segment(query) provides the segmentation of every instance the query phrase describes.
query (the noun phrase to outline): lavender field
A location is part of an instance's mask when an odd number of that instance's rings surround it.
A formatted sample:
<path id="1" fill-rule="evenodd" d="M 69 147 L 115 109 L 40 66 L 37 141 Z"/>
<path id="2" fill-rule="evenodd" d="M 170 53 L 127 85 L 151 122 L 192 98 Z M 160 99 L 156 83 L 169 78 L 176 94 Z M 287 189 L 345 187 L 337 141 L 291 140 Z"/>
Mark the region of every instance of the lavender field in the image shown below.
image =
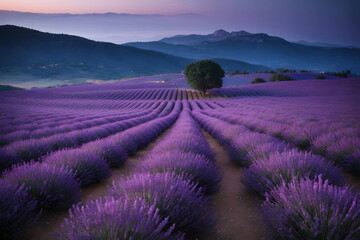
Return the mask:
<path id="1" fill-rule="evenodd" d="M 292 76 L 296 81 L 247 85 L 250 77 L 233 76 L 224 79 L 224 88 L 210 90 L 207 94 L 188 89 L 182 74 L 168 74 L 135 78 L 114 83 L 71 86 L 0 93 L 0 239 L 149 239 L 200 239 L 204 240 L 259 239 L 310 239 L 355 240 L 360 238 L 360 79 L 316 79 L 310 72 Z"/>

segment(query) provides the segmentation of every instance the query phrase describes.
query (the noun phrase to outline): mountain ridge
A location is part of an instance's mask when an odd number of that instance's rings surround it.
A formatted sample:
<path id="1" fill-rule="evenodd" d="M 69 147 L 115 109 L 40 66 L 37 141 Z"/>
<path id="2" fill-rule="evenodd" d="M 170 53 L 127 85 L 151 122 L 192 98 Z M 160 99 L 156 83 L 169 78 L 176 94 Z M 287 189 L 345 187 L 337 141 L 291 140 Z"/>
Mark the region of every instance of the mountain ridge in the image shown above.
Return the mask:
<path id="1" fill-rule="evenodd" d="M 197 59 L 202 58 L 223 58 L 237 60 L 255 64 L 264 65 L 274 69 L 279 68 L 305 69 L 317 71 L 341 71 L 345 69 L 349 69 L 356 73 L 360 73 L 360 48 L 352 48 L 340 47 L 334 48 L 304 45 L 304 44 L 290 42 L 282 38 L 262 33 L 234 32 L 230 33 L 220 29 L 210 34 L 204 35 L 195 34 L 185 35 L 176 35 L 172 37 L 164 38 L 158 41 L 146 42 L 139 43 L 131 42 L 124 45 L 137 47 L 145 49 L 158 51 L 177 56 L 193 58 Z M 162 50 L 161 46 L 166 48 Z"/>

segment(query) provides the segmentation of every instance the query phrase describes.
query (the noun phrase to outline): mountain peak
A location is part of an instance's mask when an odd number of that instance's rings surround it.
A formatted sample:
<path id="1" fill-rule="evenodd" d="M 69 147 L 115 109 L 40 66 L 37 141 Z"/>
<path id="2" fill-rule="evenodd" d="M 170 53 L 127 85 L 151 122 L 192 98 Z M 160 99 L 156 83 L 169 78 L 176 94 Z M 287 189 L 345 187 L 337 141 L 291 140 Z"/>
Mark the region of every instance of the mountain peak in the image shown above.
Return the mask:
<path id="1" fill-rule="evenodd" d="M 222 29 L 218 30 L 216 30 L 212 35 L 216 37 L 225 37 L 230 35 L 230 33 Z"/>

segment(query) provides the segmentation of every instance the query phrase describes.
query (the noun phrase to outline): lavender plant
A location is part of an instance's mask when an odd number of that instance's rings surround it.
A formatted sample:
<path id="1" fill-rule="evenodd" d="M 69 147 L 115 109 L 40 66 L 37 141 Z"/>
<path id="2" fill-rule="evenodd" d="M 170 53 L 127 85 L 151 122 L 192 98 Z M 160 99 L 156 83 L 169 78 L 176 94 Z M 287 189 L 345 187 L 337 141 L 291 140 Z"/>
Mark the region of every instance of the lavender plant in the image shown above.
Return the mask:
<path id="1" fill-rule="evenodd" d="M 120 146 L 117 145 L 109 141 L 105 140 L 101 140 L 93 142 L 83 145 L 82 148 L 93 152 L 99 155 L 104 158 L 111 168 L 112 167 L 119 167 L 123 166 L 128 158 L 127 152 Z"/>
<path id="2" fill-rule="evenodd" d="M 168 218 L 167 227 L 175 226 L 174 229 L 175 232 L 181 232 L 185 233 L 187 237 L 194 237 L 205 231 L 214 224 L 214 220 L 212 218 L 212 210 L 208 207 L 209 199 L 203 196 L 200 189 L 195 185 L 187 181 L 172 173 L 154 174 L 145 173 L 143 174 L 136 174 L 127 179 L 113 183 L 112 187 L 109 189 L 110 195 L 116 199 L 130 198 L 134 200 L 139 199 L 144 199 L 150 205 L 155 205 L 159 210 L 159 214 L 163 219 Z"/>
<path id="3" fill-rule="evenodd" d="M 61 231 L 57 232 L 57 239 L 65 240 L 72 239 L 107 239 L 114 240 L 118 239 L 129 240 L 135 239 L 148 240 L 180 240 L 184 239 L 184 235 L 180 233 L 173 234 L 174 225 L 169 228 L 165 228 L 168 224 L 168 219 L 163 219 L 159 214 L 159 209 L 156 208 L 155 204 L 149 205 L 143 199 L 138 199 L 134 201 L 124 198 L 120 200 L 109 198 L 104 200 L 100 199 L 96 201 L 92 201 L 83 206 L 78 205 L 70 210 L 70 217 L 66 219 L 62 225 Z"/>
<path id="4" fill-rule="evenodd" d="M 264 218 L 273 239 L 328 239 L 333 240 L 348 239 L 354 240 L 360 238 L 360 201 L 359 196 L 346 187 L 342 188 L 331 185 L 327 180 L 322 180 L 320 176 L 317 180 L 304 179 L 298 180 L 296 179 L 288 184 L 279 187 L 267 194 L 267 198 L 262 207 Z"/>
<path id="5" fill-rule="evenodd" d="M 214 154 L 203 136 L 194 136 L 190 138 L 188 136 L 190 135 L 178 134 L 175 133 L 173 136 L 182 136 L 179 138 L 167 138 L 154 148 L 153 152 L 155 153 L 172 152 L 179 152 L 179 151 L 187 153 L 193 153 L 200 154 L 206 156 L 209 160 L 214 161 Z"/>
<path id="6" fill-rule="evenodd" d="M 187 179 L 201 187 L 203 192 L 206 194 L 213 194 L 218 190 L 221 177 L 219 172 L 219 168 L 212 163 L 208 158 L 200 154 L 188 152 L 173 151 L 173 152 L 156 153 L 152 153 L 146 158 L 139 167 L 139 171 L 155 173 L 161 173 L 172 172 L 183 177 L 183 178 Z"/>
<path id="7" fill-rule="evenodd" d="M 242 179 L 242 181 L 250 191 L 252 191 L 262 196 L 267 192 L 284 183 L 288 183 L 293 180 L 299 180 L 304 178 L 317 179 L 320 174 L 323 179 L 328 180 L 330 184 L 341 185 L 343 184 L 343 178 L 340 169 L 334 166 L 331 162 L 327 162 L 320 157 L 309 153 L 301 153 L 295 150 L 280 153 L 278 152 L 271 153 L 267 159 L 255 161 L 248 169 L 244 169 Z"/>
<path id="8" fill-rule="evenodd" d="M 6 150 L 9 154 L 13 154 L 21 158 L 23 161 L 28 162 L 31 160 L 36 160 L 41 156 L 51 151 L 51 147 L 47 142 L 40 140 L 42 139 L 36 140 L 29 139 L 29 140 L 20 141 L 14 142 L 5 147 L 5 152 Z"/>
<path id="9" fill-rule="evenodd" d="M 22 233 L 24 229 L 36 221 L 39 214 L 36 210 L 37 203 L 32 196 L 28 194 L 26 187 L 22 185 L 18 187 L 15 187 L 9 184 L 2 180 L 0 180 L 0 239 L 12 239 Z"/>
<path id="10" fill-rule="evenodd" d="M 66 208 L 79 201 L 80 199 L 80 187 L 73 174 L 68 168 L 63 167 L 51 166 L 47 164 L 42 164 L 38 162 L 33 162 L 16 166 L 10 170 L 3 173 L 3 180 L 14 189 L 19 188 L 17 189 L 25 188 L 28 193 L 37 201 L 37 208 L 54 209 L 59 209 Z"/>
<path id="11" fill-rule="evenodd" d="M 111 170 L 106 160 L 97 154 L 91 151 L 80 149 L 70 149 L 56 152 L 50 155 L 44 159 L 44 162 L 52 166 L 65 167 L 69 168 L 74 174 L 79 183 L 83 186 L 106 179 L 111 176 Z"/>

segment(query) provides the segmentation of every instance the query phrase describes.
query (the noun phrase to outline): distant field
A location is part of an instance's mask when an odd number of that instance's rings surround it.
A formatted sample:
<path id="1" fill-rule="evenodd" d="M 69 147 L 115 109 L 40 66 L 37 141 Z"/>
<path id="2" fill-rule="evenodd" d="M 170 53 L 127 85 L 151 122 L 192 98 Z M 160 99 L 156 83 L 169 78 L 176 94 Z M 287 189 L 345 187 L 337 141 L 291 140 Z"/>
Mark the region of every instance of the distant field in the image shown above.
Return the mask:
<path id="1" fill-rule="evenodd" d="M 165 83 L 170 84 L 168 85 L 172 87 L 183 88 L 191 88 L 186 82 L 183 74 L 179 73 L 174 73 L 172 74 L 162 74 L 158 75 L 137 77 L 124 80 L 126 82 L 130 83 L 152 82 Z M 227 75 L 223 80 L 223 87 L 228 87 L 241 86 L 250 84 L 253 79 L 258 78 L 262 78 L 268 82 L 273 74 L 267 73 L 249 73 L 251 74 Z M 340 78 L 329 74 L 323 74 L 310 72 L 302 73 L 298 73 L 285 73 L 290 77 L 295 80 L 309 80 L 316 79 L 317 76 L 320 75 L 324 76 L 326 79 L 338 79 Z"/>
<path id="2" fill-rule="evenodd" d="M 360 199 L 358 194 L 360 186 L 360 79 L 341 79 L 328 75 L 326 80 L 315 80 L 316 73 L 294 73 L 290 76 L 298 81 L 282 82 L 248 85 L 256 76 L 268 80 L 271 74 L 255 74 L 228 76 L 224 80 L 224 88 L 211 90 L 205 95 L 188 87 L 182 74 L 167 74 L 134 78 L 114 83 L 83 85 L 0 93 L 0 213 L 6 217 L 0 218 L 0 239 L 95 239 L 96 234 L 113 231 L 103 226 L 114 223 L 126 233 L 135 231 L 139 239 L 239 239 L 239 235 L 246 239 L 285 239 L 290 236 L 296 239 L 333 239 L 360 239 Z"/>

